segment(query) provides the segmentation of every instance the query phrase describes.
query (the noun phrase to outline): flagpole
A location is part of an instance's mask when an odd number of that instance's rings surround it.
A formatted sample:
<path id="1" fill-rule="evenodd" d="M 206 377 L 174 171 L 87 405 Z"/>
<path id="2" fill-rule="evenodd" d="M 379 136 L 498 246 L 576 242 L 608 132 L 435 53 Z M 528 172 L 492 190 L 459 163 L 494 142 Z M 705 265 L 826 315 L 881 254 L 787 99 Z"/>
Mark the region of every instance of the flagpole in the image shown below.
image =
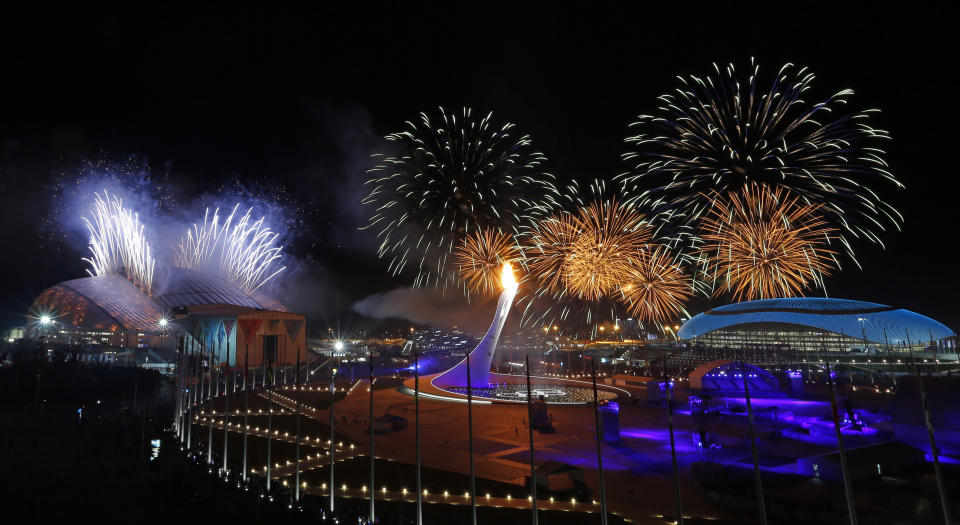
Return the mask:
<path id="1" fill-rule="evenodd" d="M 528 426 L 530 446 L 530 454 L 531 492 L 533 525 L 538 525 L 538 507 L 535 464 L 534 453 L 533 416 L 532 397 L 529 362 L 529 355 L 525 355 L 525 366 L 527 393 L 528 421 Z"/>
<path id="2" fill-rule="evenodd" d="M 334 406 L 335 388 L 335 376 L 337 369 L 332 367 L 332 358 L 331 356 L 330 367 L 330 446 L 329 450 L 330 462 L 330 483 L 329 504 L 331 515 L 334 511 L 335 505 L 335 474 L 334 470 L 335 454 Z"/>
<path id="3" fill-rule="evenodd" d="M 833 421 L 838 443 L 838 450 L 841 466 L 842 476 L 847 504 L 850 525 L 857 525 L 857 518 L 852 485 L 849 473 L 840 425 L 833 376 L 830 368 L 829 359 L 825 359 Z"/>
<path id="4" fill-rule="evenodd" d="M 187 407 L 186 414 L 187 424 L 186 428 L 187 436 L 187 450 L 191 449 L 192 443 L 192 406 L 191 397 L 195 392 L 193 381 L 194 377 L 193 371 L 191 367 L 193 363 L 193 359 L 187 359 L 187 367 L 190 372 L 188 375 L 190 380 L 187 401 Z M 193 342 L 191 337 L 190 348 L 189 357 L 192 357 Z"/>
<path id="5" fill-rule="evenodd" d="M 174 422 L 176 427 L 177 437 L 181 446 L 183 442 L 183 436 L 182 432 L 183 428 L 182 421 L 182 397 L 183 393 L 182 366 L 182 360 L 183 340 L 182 336 L 178 336 L 177 353 L 177 388 L 178 388 L 176 409 Z"/>
<path id="6" fill-rule="evenodd" d="M 211 338 L 211 364 L 210 368 L 211 374 L 211 378 L 210 382 L 213 391 L 212 395 L 214 399 L 219 397 L 219 381 L 221 373 L 219 365 L 219 361 L 220 357 L 219 353 L 222 345 L 218 344 L 215 345 L 213 340 Z M 214 360 L 214 352 L 216 352 L 216 359 L 217 363 L 216 368 L 216 381 L 214 378 L 214 368 L 213 364 Z M 216 337 L 216 331 L 213 336 Z"/>
<path id="7" fill-rule="evenodd" d="M 913 356 L 911 344 L 908 330 L 905 329 L 911 361 L 913 362 L 918 385 L 925 424 L 928 432 L 928 437 L 931 448 L 931 454 L 933 459 L 935 475 L 945 521 L 948 524 L 952 523 L 950 508 L 945 489 L 939 458 L 939 450 L 935 442 L 934 429 L 924 385 L 919 366 Z"/>
<path id="8" fill-rule="evenodd" d="M 374 409 L 374 394 L 373 390 L 374 380 L 374 372 L 372 348 L 368 346 L 369 374 L 369 386 L 370 390 L 369 399 L 369 416 L 370 448 L 370 497 L 369 520 L 370 524 L 375 523 L 375 486 L 374 482 L 375 464 L 374 439 L 374 421 L 373 417 Z"/>
<path id="9" fill-rule="evenodd" d="M 209 357 L 210 359 L 209 363 L 210 377 L 207 383 L 207 398 L 209 411 L 208 420 L 208 438 L 207 442 L 208 462 L 209 466 L 213 464 L 212 452 L 213 424 L 214 407 L 212 393 L 213 371 L 213 346 L 211 340 Z"/>
<path id="10" fill-rule="evenodd" d="M 755 488 L 758 508 L 761 524 L 766 525 L 767 519 L 761 473 L 759 467 L 758 452 L 755 435 L 754 421 L 751 401 L 748 384 L 748 375 L 744 361 L 741 361 L 741 374 L 743 379 L 748 420 L 749 433 L 751 444 L 754 473 Z"/>
<path id="11" fill-rule="evenodd" d="M 602 460 L 602 440 L 599 409 L 598 391 L 596 380 L 596 366 L 595 359 L 591 357 L 592 382 L 594 402 L 595 427 L 598 465 L 599 482 L 599 486 L 601 502 L 601 525 L 607 525 L 608 521 L 605 494 L 605 489 Z"/>
<path id="12" fill-rule="evenodd" d="M 248 452 L 248 427 L 249 405 L 249 394 L 246 383 L 248 374 L 248 366 L 249 342 L 246 338 L 245 334 L 245 356 L 243 380 L 244 406 L 243 433 L 243 458 L 242 467 L 243 471 L 242 478 L 245 483 L 247 481 L 248 471 Z"/>
<path id="13" fill-rule="evenodd" d="M 269 493 L 271 486 L 271 472 L 272 468 L 271 457 L 272 435 L 272 415 L 273 411 L 272 398 L 272 385 L 267 384 L 267 376 L 272 374 L 272 355 L 269 364 L 270 371 L 268 375 L 265 367 L 264 372 L 264 386 L 267 390 L 268 396 L 268 414 L 267 445 L 267 477 L 266 482 L 267 492 Z M 264 347 L 264 360 L 266 365 L 266 353 Z"/>
<path id="14" fill-rule="evenodd" d="M 229 339 L 226 344 L 226 369 L 224 389 L 224 419 L 223 428 L 224 436 L 223 459 L 223 471 L 225 479 L 228 475 L 228 433 L 229 403 L 229 380 L 230 376 L 229 369 L 230 350 Z M 217 388 L 219 391 L 219 383 Z"/>
<path id="15" fill-rule="evenodd" d="M 210 401 L 211 409 L 211 413 L 213 410 L 213 405 L 212 401 L 213 397 L 214 367 L 213 363 L 215 358 L 214 356 L 215 348 L 212 335 L 211 334 L 209 342 L 209 356 L 210 358 L 208 366 L 210 377 L 207 383 L 207 397 Z"/>
<path id="16" fill-rule="evenodd" d="M 423 525 L 422 516 L 422 497 L 421 474 L 421 439 L 419 415 L 419 375 L 418 352 L 417 344 L 413 343 L 414 361 L 415 383 L 415 430 L 416 452 L 416 481 L 417 493 L 416 506 L 417 517 L 416 521 L 417 525 Z"/>
<path id="17" fill-rule="evenodd" d="M 300 347 L 298 344 L 297 351 L 296 374 L 295 388 L 296 390 L 296 437 L 295 482 L 296 486 L 295 493 L 295 501 L 300 502 L 300 455 L 301 433 L 301 403 L 300 380 Z"/>
<path id="18" fill-rule="evenodd" d="M 467 385 L 468 426 L 469 459 L 470 471 L 470 497 L 471 505 L 472 525 L 477 525 L 476 500 L 475 466 L 474 461 L 474 446 L 472 426 L 472 389 L 470 368 L 470 353 L 468 353 L 466 359 Z"/>
<path id="19" fill-rule="evenodd" d="M 196 395 L 196 401 L 197 405 L 202 405 L 205 379 L 203 372 L 202 361 L 205 355 L 205 350 L 202 344 L 202 341 L 197 341 L 197 363 L 196 372 L 198 380 L 198 389 Z M 200 337 L 202 339 L 204 335 L 201 330 Z"/>
<path id="20" fill-rule="evenodd" d="M 666 384 L 668 395 L 668 424 L 673 472 L 675 493 L 676 497 L 677 525 L 684 525 L 682 498 L 680 489 L 679 472 L 676 453 L 673 419 L 673 388 L 668 379 Z"/>

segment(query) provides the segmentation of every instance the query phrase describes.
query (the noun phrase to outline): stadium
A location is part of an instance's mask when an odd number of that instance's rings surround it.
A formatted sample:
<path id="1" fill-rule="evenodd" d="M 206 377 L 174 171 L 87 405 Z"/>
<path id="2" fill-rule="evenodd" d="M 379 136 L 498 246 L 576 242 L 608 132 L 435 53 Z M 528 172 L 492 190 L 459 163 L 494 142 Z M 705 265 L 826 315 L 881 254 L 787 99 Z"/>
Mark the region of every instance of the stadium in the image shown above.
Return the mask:
<path id="1" fill-rule="evenodd" d="M 956 334 L 942 323 L 909 310 L 863 301 L 823 298 L 787 298 L 758 300 L 732 304 L 712 309 L 697 315 L 685 322 L 677 333 L 678 339 L 694 348 L 739 350 L 768 349 L 803 353 L 828 351 L 867 354 L 909 352 L 943 352 L 946 359 L 956 359 Z"/>
<path id="2" fill-rule="evenodd" d="M 122 275 L 102 275 L 64 281 L 47 289 L 37 296 L 30 308 L 31 321 L 27 335 L 70 344 L 99 344 L 129 348 L 160 347 L 174 348 L 179 335 L 185 335 L 186 343 L 215 349 L 219 353 L 228 346 L 234 349 L 247 347 L 247 339 L 242 330 L 236 329 L 238 322 L 248 319 L 261 319 L 260 325 L 249 341 L 250 363 L 260 364 L 265 347 L 277 364 L 293 364 L 297 347 L 305 348 L 304 315 L 289 312 L 283 305 L 261 292 L 245 293 L 223 278 L 183 268 L 166 267 L 156 280 L 152 294 L 148 295 Z M 236 351 L 230 353 L 231 364 L 236 364 Z"/>

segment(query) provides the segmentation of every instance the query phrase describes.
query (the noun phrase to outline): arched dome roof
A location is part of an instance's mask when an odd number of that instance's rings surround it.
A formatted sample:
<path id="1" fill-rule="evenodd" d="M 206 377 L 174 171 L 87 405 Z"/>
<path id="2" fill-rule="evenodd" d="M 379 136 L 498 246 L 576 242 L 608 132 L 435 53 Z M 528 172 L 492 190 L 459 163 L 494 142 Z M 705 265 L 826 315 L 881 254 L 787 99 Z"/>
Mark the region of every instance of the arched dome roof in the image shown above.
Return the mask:
<path id="1" fill-rule="evenodd" d="M 153 296 L 149 296 L 120 275 L 88 277 L 66 281 L 47 289 L 36 298 L 30 310 L 32 314 L 46 313 L 52 316 L 59 322 L 88 329 L 111 331 L 150 332 L 157 331 L 159 319 L 167 315 L 175 308 L 205 305 L 228 305 L 256 309 L 285 310 L 280 304 L 260 293 L 247 295 L 224 279 L 181 268 L 167 268 L 155 281 Z"/>
<path id="2" fill-rule="evenodd" d="M 685 322 L 677 334 L 680 339 L 691 339 L 717 330 L 737 327 L 743 325 L 789 325 L 812 328 L 859 338 L 863 337 L 864 331 L 869 342 L 898 344 L 909 339 L 914 342 L 925 341 L 931 338 L 937 340 L 956 335 L 948 327 L 930 318 L 911 311 L 870 302 L 842 299 L 818 298 L 787 298 L 750 301 L 722 306 L 697 315 Z"/>
<path id="3" fill-rule="evenodd" d="M 163 313 L 154 301 L 124 277 L 114 275 L 90 277 L 66 281 L 49 288 L 38 296 L 31 307 L 31 313 L 38 314 L 42 312 L 49 315 L 59 322 L 64 324 L 105 331 L 149 332 L 157 329 L 157 324 Z"/>
<path id="4" fill-rule="evenodd" d="M 173 267 L 164 268 L 164 273 L 158 276 L 159 283 L 155 286 L 153 297 L 157 303 L 168 309 L 198 305 L 219 304 L 226 304 L 261 309 L 265 306 L 224 279 L 192 270 Z"/>

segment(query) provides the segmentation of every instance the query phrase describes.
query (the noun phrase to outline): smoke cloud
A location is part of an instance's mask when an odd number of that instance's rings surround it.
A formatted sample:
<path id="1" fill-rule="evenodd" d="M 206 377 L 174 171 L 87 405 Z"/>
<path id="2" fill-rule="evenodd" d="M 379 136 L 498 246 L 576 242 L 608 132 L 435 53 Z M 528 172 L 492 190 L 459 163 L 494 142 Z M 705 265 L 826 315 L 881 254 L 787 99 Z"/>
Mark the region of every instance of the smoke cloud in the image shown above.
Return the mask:
<path id="1" fill-rule="evenodd" d="M 482 334 L 489 326 L 496 307 L 497 297 L 495 296 L 469 302 L 457 290 L 442 292 L 434 288 L 398 288 L 388 292 L 371 295 L 356 302 L 353 306 L 355 312 L 374 318 L 395 318 L 404 319 L 416 324 L 430 326 L 443 329 L 457 328 L 472 334 Z"/>

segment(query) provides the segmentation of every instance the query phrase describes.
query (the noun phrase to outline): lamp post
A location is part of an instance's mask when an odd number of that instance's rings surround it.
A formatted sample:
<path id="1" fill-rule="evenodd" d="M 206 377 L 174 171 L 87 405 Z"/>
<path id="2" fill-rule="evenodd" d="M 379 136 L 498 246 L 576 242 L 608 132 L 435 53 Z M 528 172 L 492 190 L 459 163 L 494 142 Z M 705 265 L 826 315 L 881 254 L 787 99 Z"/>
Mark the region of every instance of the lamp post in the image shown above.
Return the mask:
<path id="1" fill-rule="evenodd" d="M 334 411 L 335 385 L 335 376 L 337 372 L 337 368 L 331 368 L 330 372 L 330 445 L 329 452 L 330 474 L 330 485 L 329 504 L 330 512 L 333 513 L 335 506 L 335 444 Z M 342 341 L 337 341 L 334 346 L 335 350 L 338 351 L 344 347 Z"/>

